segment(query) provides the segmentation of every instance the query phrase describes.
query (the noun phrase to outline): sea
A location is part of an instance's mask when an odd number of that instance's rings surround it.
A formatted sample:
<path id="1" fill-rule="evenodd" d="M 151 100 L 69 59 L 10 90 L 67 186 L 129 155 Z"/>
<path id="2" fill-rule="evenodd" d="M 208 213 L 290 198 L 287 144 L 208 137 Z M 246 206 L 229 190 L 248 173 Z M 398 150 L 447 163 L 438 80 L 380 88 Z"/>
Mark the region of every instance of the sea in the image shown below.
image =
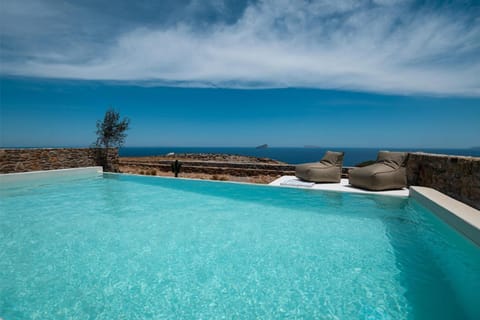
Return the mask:
<path id="1" fill-rule="evenodd" d="M 354 166 L 362 162 L 370 160 L 375 160 L 378 152 L 382 150 L 395 151 L 424 152 L 429 153 L 480 157 L 480 148 L 460 149 L 446 149 L 414 148 L 406 149 L 384 148 L 327 148 L 283 147 L 253 148 L 243 147 L 122 147 L 119 152 L 120 156 L 136 157 L 145 156 L 165 155 L 169 153 L 206 153 L 229 154 L 268 158 L 291 164 L 295 164 L 319 161 L 327 150 L 345 152 L 344 161 L 343 166 Z"/>

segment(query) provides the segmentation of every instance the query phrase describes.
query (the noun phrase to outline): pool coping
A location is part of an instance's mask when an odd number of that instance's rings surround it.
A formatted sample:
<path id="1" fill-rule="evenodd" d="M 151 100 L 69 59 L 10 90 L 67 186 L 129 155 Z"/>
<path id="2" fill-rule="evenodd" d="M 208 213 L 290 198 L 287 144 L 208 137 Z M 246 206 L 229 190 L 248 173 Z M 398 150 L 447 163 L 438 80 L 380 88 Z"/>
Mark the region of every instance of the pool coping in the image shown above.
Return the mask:
<path id="1" fill-rule="evenodd" d="M 76 176 L 94 175 L 98 175 L 103 173 L 103 167 L 99 166 L 91 166 L 93 167 L 70 168 L 64 169 L 44 170 L 12 173 L 0 174 L 0 185 L 15 182 L 25 182 L 33 181 L 47 177 L 52 178 L 60 178 Z"/>
<path id="2" fill-rule="evenodd" d="M 453 228 L 480 247 L 480 211 L 448 196 L 432 188 L 419 186 L 410 186 L 410 196 L 432 212 L 438 217 Z"/>
<path id="3" fill-rule="evenodd" d="M 296 189 L 301 189 L 314 191 L 327 192 L 341 192 L 346 193 L 370 195 L 377 196 L 392 196 L 399 197 L 408 198 L 408 189 L 406 188 L 400 190 L 380 191 L 371 191 L 355 188 L 347 184 L 346 188 L 330 188 L 310 188 L 306 187 L 292 186 L 276 184 L 271 184 L 280 179 L 278 179 L 268 184 L 237 181 L 232 181 L 216 180 L 195 178 L 191 178 L 167 176 L 146 175 L 131 173 L 124 173 L 104 172 L 104 174 L 111 175 L 118 175 L 131 176 L 155 178 L 178 180 L 185 180 L 209 182 L 214 182 L 232 184 L 246 185 L 262 187 L 287 188 Z M 325 185 L 340 185 L 338 184 L 322 184 Z M 342 180 L 348 181 L 348 179 L 342 179 Z M 282 176 L 285 177 L 291 177 L 289 176 Z"/>

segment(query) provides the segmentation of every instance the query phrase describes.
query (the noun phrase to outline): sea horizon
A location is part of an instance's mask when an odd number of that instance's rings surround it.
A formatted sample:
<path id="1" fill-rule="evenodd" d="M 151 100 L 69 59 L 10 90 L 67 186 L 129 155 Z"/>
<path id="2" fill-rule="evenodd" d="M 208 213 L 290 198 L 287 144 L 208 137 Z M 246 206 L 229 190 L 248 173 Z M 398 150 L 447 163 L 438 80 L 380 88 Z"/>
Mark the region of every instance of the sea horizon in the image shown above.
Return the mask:
<path id="1" fill-rule="evenodd" d="M 161 146 L 157 147 L 121 147 L 118 154 L 122 157 L 134 157 L 164 155 L 171 153 L 210 153 L 233 154 L 263 158 L 267 158 L 293 164 L 319 161 L 327 150 L 338 151 L 345 151 L 344 166 L 354 166 L 362 162 L 376 159 L 378 151 L 385 150 L 392 151 L 421 152 L 462 156 L 480 157 L 480 150 L 473 148 L 397 148 L 375 147 L 364 148 L 358 147 L 270 147 L 266 148 L 246 147 L 185 147 Z"/>
<path id="2" fill-rule="evenodd" d="M 463 156 L 480 157 L 480 149 L 476 147 L 464 148 L 424 148 L 414 147 L 410 148 L 402 147 L 298 147 L 284 147 L 274 146 L 265 148 L 249 147 L 234 147 L 230 146 L 224 147 L 192 146 L 124 146 L 119 149 L 119 157 L 128 157 L 160 156 L 172 153 L 180 154 L 183 153 L 207 153 L 239 155 L 276 160 L 290 164 L 296 164 L 319 161 L 327 150 L 334 151 L 341 151 L 345 152 L 344 161 L 343 166 L 355 166 L 360 163 L 371 160 L 375 160 L 378 152 L 383 151 L 420 152 L 438 154 L 443 154 L 455 156 Z M 90 146 L 58 146 L 4 147 L 3 145 L 0 149 L 16 149 L 55 148 L 87 148 Z"/>

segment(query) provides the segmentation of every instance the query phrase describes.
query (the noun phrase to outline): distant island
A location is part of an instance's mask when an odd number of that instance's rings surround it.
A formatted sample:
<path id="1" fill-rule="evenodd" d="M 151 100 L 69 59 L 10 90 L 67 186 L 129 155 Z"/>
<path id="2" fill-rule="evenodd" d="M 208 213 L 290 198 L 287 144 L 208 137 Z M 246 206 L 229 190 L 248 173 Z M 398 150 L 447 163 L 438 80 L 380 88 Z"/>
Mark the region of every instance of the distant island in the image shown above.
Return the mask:
<path id="1" fill-rule="evenodd" d="M 264 144 L 257 146 L 256 149 L 264 149 L 268 148 L 268 144 Z"/>
<path id="2" fill-rule="evenodd" d="M 304 148 L 322 148 L 322 147 L 315 145 L 305 145 Z"/>

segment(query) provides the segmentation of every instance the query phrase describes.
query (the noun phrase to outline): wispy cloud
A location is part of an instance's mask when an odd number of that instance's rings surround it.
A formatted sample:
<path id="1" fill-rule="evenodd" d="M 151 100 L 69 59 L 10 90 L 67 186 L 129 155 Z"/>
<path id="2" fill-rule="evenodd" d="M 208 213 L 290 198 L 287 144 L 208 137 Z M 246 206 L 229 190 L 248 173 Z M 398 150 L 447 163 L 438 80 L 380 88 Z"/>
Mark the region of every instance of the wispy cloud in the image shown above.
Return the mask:
<path id="1" fill-rule="evenodd" d="M 343 0 L 333 1 L 264 0 L 237 8 L 237 16 L 230 11 L 231 2 L 212 0 L 202 6 L 203 1 L 190 1 L 182 12 L 193 20 L 182 18 L 173 21 L 165 15 L 168 24 L 145 20 L 126 21 L 114 33 L 107 26 L 99 27 L 98 35 L 89 27 L 83 32 L 74 31 L 61 10 L 38 10 L 42 15 L 35 14 L 36 19 L 52 23 L 42 32 L 32 27 L 32 36 L 21 46 L 7 46 L 15 41 L 16 30 L 7 22 L 10 34 L 1 33 L 8 45 L 2 44 L 2 74 L 9 75 L 97 80 L 134 81 L 140 84 L 187 85 L 233 87 L 298 87 L 331 88 L 391 93 L 415 93 L 441 95 L 480 95 L 480 8 L 465 3 L 460 7 L 426 4 L 398 0 L 354 1 Z M 201 13 L 202 18 L 209 15 L 204 10 L 219 16 L 228 14 L 228 19 L 193 19 Z M 50 38 L 59 33 L 57 28 L 66 24 L 66 33 L 57 43 Z M 112 26 L 120 23 L 112 17 L 107 23 Z M 81 20 L 93 19 L 88 10 Z M 68 6 L 64 9 L 71 14 L 76 9 Z M 48 39 L 48 45 L 41 45 L 43 39 Z M 14 16 L 13 9 L 6 15 Z"/>

